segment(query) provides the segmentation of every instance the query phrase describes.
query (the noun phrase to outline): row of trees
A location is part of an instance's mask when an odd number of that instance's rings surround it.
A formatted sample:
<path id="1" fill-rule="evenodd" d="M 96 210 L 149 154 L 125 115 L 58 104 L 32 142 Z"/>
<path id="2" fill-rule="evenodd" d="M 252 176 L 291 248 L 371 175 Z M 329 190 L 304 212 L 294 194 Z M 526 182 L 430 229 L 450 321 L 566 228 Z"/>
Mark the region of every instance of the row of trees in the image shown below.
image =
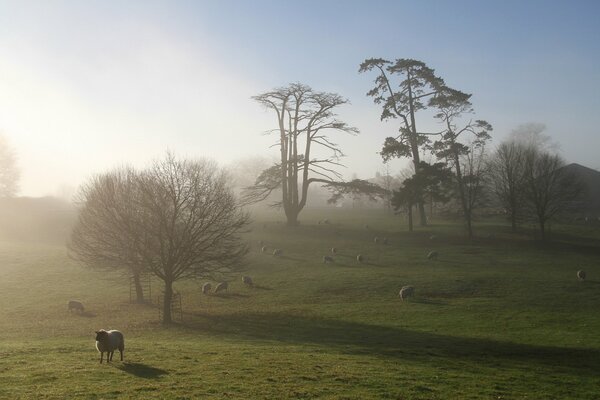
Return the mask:
<path id="1" fill-rule="evenodd" d="M 142 170 L 124 167 L 94 177 L 79 190 L 80 213 L 69 244 L 69 249 L 72 256 L 90 266 L 120 271 L 134 278 L 138 302 L 144 301 L 139 275 L 145 272 L 151 273 L 164 282 L 164 301 L 163 322 L 169 324 L 172 320 L 170 307 L 173 294 L 173 283 L 184 278 L 206 278 L 219 279 L 239 269 L 243 264 L 243 256 L 249 251 L 240 236 L 249 223 L 249 216 L 242 211 L 236 198 L 229 188 L 229 180 L 225 172 L 209 161 L 178 160 L 170 153 L 164 159 L 155 161 L 150 167 Z"/>

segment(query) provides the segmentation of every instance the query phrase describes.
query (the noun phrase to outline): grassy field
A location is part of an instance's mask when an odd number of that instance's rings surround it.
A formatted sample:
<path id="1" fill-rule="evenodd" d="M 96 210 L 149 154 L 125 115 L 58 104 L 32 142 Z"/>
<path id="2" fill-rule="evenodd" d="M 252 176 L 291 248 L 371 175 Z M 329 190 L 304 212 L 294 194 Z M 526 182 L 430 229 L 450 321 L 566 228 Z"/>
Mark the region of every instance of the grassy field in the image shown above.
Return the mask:
<path id="1" fill-rule="evenodd" d="M 597 228 L 553 226 L 554 243 L 542 247 L 525 234 L 512 235 L 504 224 L 492 221 L 476 224 L 480 239 L 468 244 L 458 223 L 437 221 L 409 236 L 401 219 L 376 211 L 305 211 L 299 228 L 286 228 L 278 215 L 258 216 L 248 237 L 252 247 L 246 274 L 251 275 L 258 287 L 246 289 L 237 275 L 226 295 L 201 295 L 199 282 L 182 282 L 175 285 L 183 299 L 183 322 L 167 328 L 159 324 L 157 308 L 129 303 L 128 279 L 88 269 L 70 260 L 63 245 L 18 242 L 0 242 L 0 399 L 120 398 L 248 398 L 415 399 L 600 399 L 600 233 Z M 101 365 L 94 344 L 94 331 L 101 328 L 121 329 L 126 339 L 125 361 Z M 65 303 L 72 298 L 81 299 L 88 309 L 83 315 L 69 314 Z M 403 285 L 414 285 L 416 298 L 403 302 L 396 296 Z M 285 252 L 278 258 L 260 252 L 259 239 Z M 335 264 L 322 264 L 321 259 L 333 245 L 339 249 Z M 580 283 L 576 278 L 577 269 L 586 269 L 589 280 Z M 428 261 L 425 256 L 431 249 L 440 252 L 439 261 Z M 389 245 L 375 244 L 373 237 L 388 237 Z M 354 260 L 359 253 L 367 257 L 362 265 Z M 161 287 L 154 281 L 153 292 L 157 296 Z M 330 224 L 316 224 L 323 217 L 329 218 Z"/>

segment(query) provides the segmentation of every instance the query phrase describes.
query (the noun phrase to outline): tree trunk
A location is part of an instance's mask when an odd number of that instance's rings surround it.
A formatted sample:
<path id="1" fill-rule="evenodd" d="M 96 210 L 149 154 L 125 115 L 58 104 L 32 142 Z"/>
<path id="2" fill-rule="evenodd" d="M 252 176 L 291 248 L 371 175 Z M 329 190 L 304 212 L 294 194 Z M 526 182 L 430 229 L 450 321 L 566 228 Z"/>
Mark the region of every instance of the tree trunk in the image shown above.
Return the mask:
<path id="1" fill-rule="evenodd" d="M 545 242 L 546 238 L 545 226 L 545 222 L 544 220 L 540 220 L 540 227 L 541 241 L 544 242 Z"/>
<path id="2" fill-rule="evenodd" d="M 136 293 L 136 302 L 140 304 L 144 303 L 144 297 L 143 290 L 141 282 L 141 275 L 140 271 L 134 270 L 133 273 L 134 282 Z"/>
<path id="3" fill-rule="evenodd" d="M 413 222 L 412 205 L 410 205 L 407 207 L 408 215 L 408 228 L 409 232 L 413 232 Z"/>
<path id="4" fill-rule="evenodd" d="M 513 233 L 517 231 L 517 219 L 516 212 L 513 210 L 511 213 L 511 228 Z"/>
<path id="5" fill-rule="evenodd" d="M 172 283 L 173 282 L 165 280 L 165 284 L 163 304 L 163 319 L 162 323 L 165 325 L 172 323 L 172 319 L 171 306 L 173 294 Z"/>
<path id="6" fill-rule="evenodd" d="M 290 226 L 295 226 L 299 225 L 298 219 L 299 211 L 297 208 L 293 207 L 289 207 L 287 212 L 286 213 L 287 225 Z"/>
<path id="7" fill-rule="evenodd" d="M 470 211 L 469 212 L 465 217 L 467 228 L 468 237 L 469 239 L 473 239 L 472 219 L 472 217 Z"/>

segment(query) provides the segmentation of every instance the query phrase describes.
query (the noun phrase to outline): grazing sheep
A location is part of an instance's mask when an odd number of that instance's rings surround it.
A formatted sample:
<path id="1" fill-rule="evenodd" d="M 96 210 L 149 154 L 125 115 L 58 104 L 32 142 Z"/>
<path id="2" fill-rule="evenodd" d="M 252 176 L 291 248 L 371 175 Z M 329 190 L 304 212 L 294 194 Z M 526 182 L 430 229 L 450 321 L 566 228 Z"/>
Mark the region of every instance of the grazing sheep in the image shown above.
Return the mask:
<path id="1" fill-rule="evenodd" d="M 334 247 L 331 248 L 331 253 L 334 254 L 336 254 L 337 253 L 337 249 Z"/>
<path id="2" fill-rule="evenodd" d="M 427 259 L 432 260 L 437 260 L 437 259 L 439 255 L 437 251 L 432 251 L 428 253 L 427 258 Z"/>
<path id="3" fill-rule="evenodd" d="M 245 285 L 249 286 L 253 286 L 253 282 L 250 276 L 242 276 L 242 281 Z"/>
<path id="4" fill-rule="evenodd" d="M 116 349 L 118 349 L 120 353 L 120 360 L 123 361 L 124 342 L 124 338 L 122 333 L 117 330 L 107 330 L 102 329 L 96 332 L 96 348 L 101 354 L 100 364 L 103 360 L 103 355 L 105 351 L 107 354 L 106 360 L 108 364 L 108 362 L 112 361 L 113 356 Z"/>
<path id="5" fill-rule="evenodd" d="M 414 296 L 414 287 L 412 286 L 403 286 L 399 292 L 399 297 L 403 300 L 406 298 Z"/>
<path id="6" fill-rule="evenodd" d="M 586 272 L 582 270 L 579 270 L 577 273 L 577 278 L 582 281 L 584 281 L 586 278 Z"/>
<path id="7" fill-rule="evenodd" d="M 227 290 L 228 288 L 228 282 L 222 282 L 218 284 L 217 284 L 214 290 L 214 293 L 216 293 Z"/>
<path id="8" fill-rule="evenodd" d="M 267 251 L 267 247 L 265 246 L 264 245 L 261 249 L 261 252 L 264 253 Z"/>
<path id="9" fill-rule="evenodd" d="M 333 263 L 334 261 L 334 259 L 332 257 L 328 256 L 323 256 L 323 263 Z"/>
<path id="10" fill-rule="evenodd" d="M 375 237 L 374 238 L 374 243 L 378 243 L 379 239 L 377 236 Z"/>
<path id="11" fill-rule="evenodd" d="M 359 262 L 360 263 L 364 261 L 364 257 L 363 256 L 359 254 L 359 256 L 358 254 L 356 258 L 357 262 Z"/>
<path id="12" fill-rule="evenodd" d="M 272 256 L 280 256 L 282 254 L 282 250 L 280 249 L 274 249 L 272 254 L 274 255 Z"/>
<path id="13" fill-rule="evenodd" d="M 212 287 L 211 283 L 207 282 L 202 285 L 202 293 L 204 294 L 208 294 L 210 291 Z"/>
<path id="14" fill-rule="evenodd" d="M 329 224 L 329 220 L 327 218 L 323 220 L 322 223 L 325 224 Z"/>
<path id="15" fill-rule="evenodd" d="M 70 300 L 68 303 L 68 309 L 71 313 L 74 310 L 80 313 L 82 313 L 84 312 L 84 308 L 83 304 L 79 301 L 75 300 Z"/>

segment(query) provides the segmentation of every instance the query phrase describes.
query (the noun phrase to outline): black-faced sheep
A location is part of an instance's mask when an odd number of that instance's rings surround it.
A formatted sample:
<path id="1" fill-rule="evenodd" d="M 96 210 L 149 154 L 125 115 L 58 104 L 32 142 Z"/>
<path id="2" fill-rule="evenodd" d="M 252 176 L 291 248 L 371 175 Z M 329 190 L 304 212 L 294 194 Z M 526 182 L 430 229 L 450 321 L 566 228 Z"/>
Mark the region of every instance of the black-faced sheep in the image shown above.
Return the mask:
<path id="1" fill-rule="evenodd" d="M 211 283 L 207 282 L 202 285 L 202 293 L 204 294 L 208 294 L 210 291 L 212 287 Z"/>
<path id="2" fill-rule="evenodd" d="M 102 329 L 96 332 L 96 346 L 97 350 L 101 353 L 100 364 L 103 360 L 103 356 L 106 351 L 107 355 L 106 360 L 108 364 L 108 362 L 112 361 L 114 351 L 118 349 L 120 353 L 120 360 L 123 361 L 124 342 L 124 338 L 122 333 L 117 330 L 107 330 Z"/>
<path id="3" fill-rule="evenodd" d="M 374 243 L 378 243 L 379 239 L 378 237 L 374 237 Z"/>
<path id="4" fill-rule="evenodd" d="M 360 263 L 364 261 L 364 257 L 363 256 L 359 254 L 359 256 L 358 254 L 356 258 L 357 262 L 359 262 Z"/>
<path id="5" fill-rule="evenodd" d="M 84 308 L 83 304 L 79 301 L 75 300 L 70 300 L 68 303 L 68 309 L 71 313 L 74 310 L 80 313 L 82 313 L 84 312 Z"/>
<path id="6" fill-rule="evenodd" d="M 249 286 L 253 286 L 253 282 L 251 277 L 249 276 L 242 276 L 242 281 L 245 285 Z"/>
<path id="7" fill-rule="evenodd" d="M 264 253 L 267 251 L 267 246 L 264 246 L 261 248 L 261 252 Z"/>
<path id="8" fill-rule="evenodd" d="M 282 254 L 282 250 L 280 249 L 274 249 L 272 254 L 274 255 L 272 256 L 280 256 Z"/>
<path id="9" fill-rule="evenodd" d="M 578 270 L 580 271 L 577 271 L 577 278 L 582 281 L 584 281 L 586 278 L 586 272 L 582 270 Z"/>
<path id="10" fill-rule="evenodd" d="M 399 297 L 403 300 L 414 295 L 414 287 L 410 286 L 403 286 L 399 292 Z"/>
<path id="11" fill-rule="evenodd" d="M 333 263 L 334 261 L 334 259 L 332 257 L 328 256 L 323 256 L 322 261 L 323 259 L 323 263 Z"/>
<path id="12" fill-rule="evenodd" d="M 337 249 L 334 247 L 333 246 L 330 250 L 332 254 L 336 254 L 337 253 Z"/>
<path id="13" fill-rule="evenodd" d="M 439 255 L 437 251 L 432 251 L 428 253 L 427 258 L 429 260 L 437 260 Z"/>
<path id="14" fill-rule="evenodd" d="M 228 288 L 228 282 L 222 282 L 218 284 L 217 284 L 214 290 L 215 294 L 216 293 L 227 290 Z"/>

